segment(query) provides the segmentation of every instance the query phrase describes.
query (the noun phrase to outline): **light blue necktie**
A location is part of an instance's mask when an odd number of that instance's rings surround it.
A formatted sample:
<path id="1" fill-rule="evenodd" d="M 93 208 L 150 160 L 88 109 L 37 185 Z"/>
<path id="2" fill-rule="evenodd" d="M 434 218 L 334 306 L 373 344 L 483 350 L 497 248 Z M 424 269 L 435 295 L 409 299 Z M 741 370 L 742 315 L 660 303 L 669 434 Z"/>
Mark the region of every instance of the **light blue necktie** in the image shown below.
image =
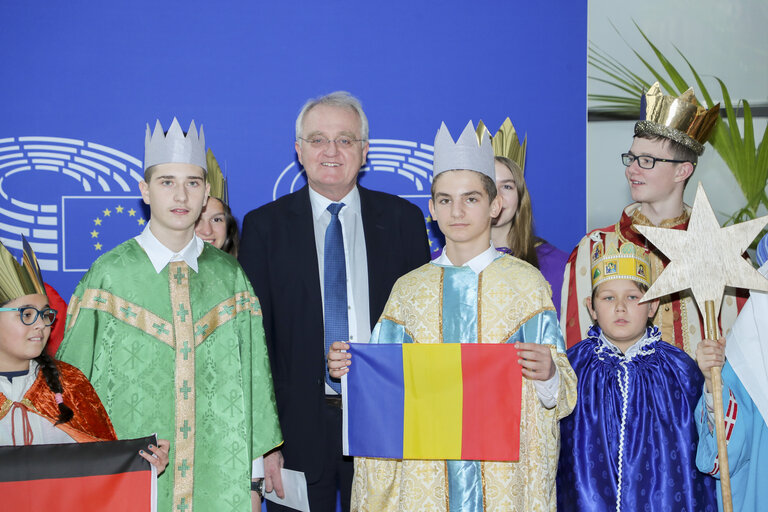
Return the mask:
<path id="1" fill-rule="evenodd" d="M 349 338 L 346 269 L 342 227 L 338 215 L 340 210 L 346 205 L 342 203 L 332 203 L 327 208 L 331 215 L 331 219 L 325 234 L 324 257 L 324 327 L 325 353 L 327 354 L 332 343 L 336 341 L 348 342 Z M 341 385 L 339 379 L 331 379 L 326 365 L 326 381 L 337 393 L 341 394 Z"/>

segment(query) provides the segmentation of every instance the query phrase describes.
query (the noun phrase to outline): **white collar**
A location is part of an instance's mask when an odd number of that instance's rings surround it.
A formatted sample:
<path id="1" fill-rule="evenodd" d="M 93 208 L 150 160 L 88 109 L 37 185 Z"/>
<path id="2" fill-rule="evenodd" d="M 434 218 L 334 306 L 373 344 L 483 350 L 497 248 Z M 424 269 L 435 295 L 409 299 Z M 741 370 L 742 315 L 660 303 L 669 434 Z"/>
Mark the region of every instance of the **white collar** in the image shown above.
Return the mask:
<path id="1" fill-rule="evenodd" d="M 37 376 L 39 364 L 33 359 L 28 363 L 30 364 L 28 373 L 19 377 L 15 377 L 11 382 L 6 378 L 0 378 L 0 389 L 10 401 L 20 402 L 27 390 L 30 388 Z"/>
<path id="2" fill-rule="evenodd" d="M 151 219 L 143 231 L 134 238 L 145 251 L 157 273 L 159 273 L 171 262 L 180 261 L 184 261 L 193 271 L 198 272 L 198 258 L 202 251 L 205 243 L 195 234 L 188 244 L 180 252 L 175 252 L 168 248 L 157 239 L 150 229 Z"/>
<path id="3" fill-rule="evenodd" d="M 328 205 L 338 202 L 344 203 L 345 207 L 342 211 L 352 211 L 358 213 L 361 211 L 360 195 L 356 185 L 346 196 L 339 201 L 333 201 L 322 195 L 310 187 L 309 190 L 310 201 L 314 219 L 316 222 L 327 209 Z"/>
<path id="4" fill-rule="evenodd" d="M 623 353 L 620 348 L 608 339 L 601 330 L 599 337 L 602 347 L 615 356 L 629 361 L 640 355 L 648 355 L 655 352 L 655 348 L 647 349 L 647 347 L 660 339 L 660 331 L 654 326 L 650 332 L 647 328 L 642 337 L 640 338 Z M 602 351 L 599 345 L 597 350 Z"/>
<path id="5" fill-rule="evenodd" d="M 498 252 L 495 248 L 491 242 L 488 248 L 462 265 L 463 266 L 467 266 L 478 275 L 490 264 L 497 259 L 503 256 L 503 254 Z M 433 261 L 433 263 L 444 266 L 455 266 L 450 260 L 444 247 L 440 256 Z"/>

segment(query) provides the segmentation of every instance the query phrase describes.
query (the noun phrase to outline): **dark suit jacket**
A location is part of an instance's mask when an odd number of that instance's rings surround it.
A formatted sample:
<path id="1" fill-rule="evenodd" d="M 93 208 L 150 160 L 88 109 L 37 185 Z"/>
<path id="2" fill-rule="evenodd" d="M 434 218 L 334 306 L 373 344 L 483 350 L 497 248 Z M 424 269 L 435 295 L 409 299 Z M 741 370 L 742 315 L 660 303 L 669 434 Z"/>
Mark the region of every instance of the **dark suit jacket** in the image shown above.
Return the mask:
<path id="1" fill-rule="evenodd" d="M 253 286 L 261 304 L 281 426 L 285 442 L 283 449 L 286 467 L 305 472 L 308 483 L 319 480 L 323 467 L 325 424 L 323 417 L 325 387 L 324 373 L 325 365 L 323 311 L 311 205 L 308 186 L 250 212 L 244 218 L 239 260 Z M 378 321 L 393 285 L 399 277 L 429 261 L 429 251 L 423 214 L 417 206 L 396 196 L 369 190 L 358 186 L 367 254 L 370 318 L 372 326 Z"/>

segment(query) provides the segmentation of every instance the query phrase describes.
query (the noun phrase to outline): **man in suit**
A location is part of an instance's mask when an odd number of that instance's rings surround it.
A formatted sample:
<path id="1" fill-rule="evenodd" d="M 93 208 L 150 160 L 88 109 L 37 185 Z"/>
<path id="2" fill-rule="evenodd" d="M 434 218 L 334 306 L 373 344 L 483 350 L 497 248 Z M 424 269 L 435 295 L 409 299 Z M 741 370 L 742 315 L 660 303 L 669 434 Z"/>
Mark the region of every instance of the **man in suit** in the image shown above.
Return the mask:
<path id="1" fill-rule="evenodd" d="M 353 470 L 352 459 L 342 456 L 342 413 L 339 381 L 327 376 L 325 356 L 332 341 L 367 342 L 373 325 L 377 322 L 396 279 L 430 260 L 423 215 L 417 206 L 395 196 L 365 189 L 356 184 L 359 170 L 365 164 L 368 150 L 368 121 L 358 100 L 344 91 L 307 101 L 296 120 L 296 153 L 307 175 L 308 186 L 246 214 L 239 259 L 260 300 L 284 442 L 282 449 L 265 456 L 265 488 L 283 490 L 278 469 L 283 466 L 306 473 L 311 511 L 318 512 L 335 510 L 337 488 L 341 491 L 342 510 L 349 510 Z M 269 503 L 270 511 L 283 509 Z"/>

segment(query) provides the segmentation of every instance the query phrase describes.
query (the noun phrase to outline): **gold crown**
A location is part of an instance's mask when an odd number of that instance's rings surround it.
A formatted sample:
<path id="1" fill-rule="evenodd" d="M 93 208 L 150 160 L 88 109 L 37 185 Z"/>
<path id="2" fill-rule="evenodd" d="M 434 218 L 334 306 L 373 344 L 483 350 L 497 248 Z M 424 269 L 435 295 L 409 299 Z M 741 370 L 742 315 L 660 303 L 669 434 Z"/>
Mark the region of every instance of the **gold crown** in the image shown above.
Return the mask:
<path id="1" fill-rule="evenodd" d="M 719 103 L 708 110 L 699 104 L 695 97 L 694 91 L 691 87 L 679 97 L 663 95 L 657 81 L 641 99 L 641 120 L 635 124 L 635 135 L 649 134 L 659 136 L 673 140 L 694 151 L 698 156 L 704 152 L 704 144 L 712 132 L 719 118 Z"/>
<path id="2" fill-rule="evenodd" d="M 220 200 L 224 204 L 228 205 L 228 186 L 227 181 L 224 177 L 221 169 L 211 149 L 209 148 L 206 153 L 207 167 L 207 180 L 210 185 L 210 196 Z"/>
<path id="3" fill-rule="evenodd" d="M 517 133 L 508 116 L 494 136 L 492 136 L 492 143 L 494 155 L 508 158 L 514 162 L 524 171 L 527 142 L 527 133 L 522 143 L 520 143 Z M 479 138 L 485 132 L 491 133 L 481 119 L 476 130 Z"/>
<path id="4" fill-rule="evenodd" d="M 650 287 L 652 279 L 650 273 L 651 268 L 649 251 L 630 242 L 620 243 L 616 235 L 608 232 L 604 238 L 594 243 L 591 255 L 591 277 L 593 289 L 605 281 L 616 279 L 629 279 Z"/>
<path id="5" fill-rule="evenodd" d="M 31 247 L 22 235 L 23 258 L 21 265 L 10 252 L 0 242 L 0 305 L 16 298 L 32 294 L 39 294 L 46 295 L 45 288 L 38 262 Z"/>

